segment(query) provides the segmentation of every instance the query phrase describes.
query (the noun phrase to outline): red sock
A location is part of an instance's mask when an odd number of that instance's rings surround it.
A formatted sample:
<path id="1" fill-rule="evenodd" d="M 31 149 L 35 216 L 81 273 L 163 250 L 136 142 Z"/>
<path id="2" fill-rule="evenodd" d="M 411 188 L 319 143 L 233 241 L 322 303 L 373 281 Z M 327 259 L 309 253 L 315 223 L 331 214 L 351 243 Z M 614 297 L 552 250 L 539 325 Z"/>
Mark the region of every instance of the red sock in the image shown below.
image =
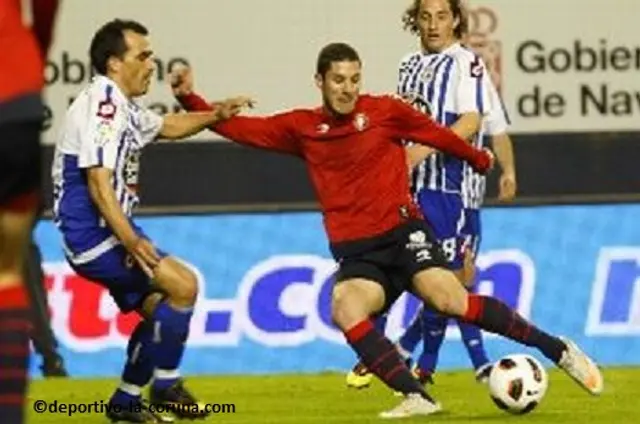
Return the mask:
<path id="1" fill-rule="evenodd" d="M 31 325 L 28 295 L 22 284 L 9 288 L 0 290 L 0 388 L 0 415 L 2 422 L 15 423 L 22 423 L 24 419 L 23 412 L 26 394 L 28 377 L 29 347 Z"/>
<path id="2" fill-rule="evenodd" d="M 23 309 L 28 307 L 29 303 L 28 293 L 22 283 L 12 286 L 8 288 L 0 289 L 0 309 L 4 310 L 7 309 Z"/>
<path id="3" fill-rule="evenodd" d="M 392 389 L 406 394 L 413 393 L 418 393 L 429 400 L 433 401 L 426 393 L 421 385 L 411 374 L 404 361 L 395 347 L 390 341 L 376 330 L 373 324 L 370 320 L 364 320 L 350 329 L 345 334 L 347 340 L 359 357 L 369 370 L 377 376 Z"/>
<path id="4" fill-rule="evenodd" d="M 561 340 L 546 333 L 530 323 L 504 303 L 496 298 L 492 297 L 468 294 L 468 308 L 462 319 L 485 330 L 496 333 L 528 346 L 536 347 L 547 357 L 557 363 L 566 347 Z"/>

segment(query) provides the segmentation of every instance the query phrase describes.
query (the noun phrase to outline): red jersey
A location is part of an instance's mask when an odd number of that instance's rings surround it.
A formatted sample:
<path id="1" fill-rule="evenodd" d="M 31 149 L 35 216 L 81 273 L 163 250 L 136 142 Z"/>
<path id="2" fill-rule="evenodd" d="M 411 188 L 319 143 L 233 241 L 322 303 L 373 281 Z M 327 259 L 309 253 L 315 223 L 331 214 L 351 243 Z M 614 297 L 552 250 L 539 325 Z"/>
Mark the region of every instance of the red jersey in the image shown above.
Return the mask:
<path id="1" fill-rule="evenodd" d="M 33 0 L 33 28 L 24 25 L 21 4 L 21 0 L 0 0 L 0 45 L 2 49 L 0 56 L 0 121 L 27 117 L 42 116 L 42 110 L 33 98 L 39 96 L 44 84 L 44 58 L 50 45 L 54 20 L 58 4 L 58 0 Z"/>
<path id="2" fill-rule="evenodd" d="M 407 157 L 401 140 L 406 139 L 426 145 L 468 161 L 480 172 L 487 171 L 491 161 L 487 153 L 473 147 L 446 128 L 401 101 L 385 96 L 379 97 L 364 95 L 359 98 L 353 113 L 337 118 L 326 113 L 324 109 L 299 109 L 267 117 L 234 117 L 216 125 L 213 130 L 224 137 L 242 144 L 294 155 L 304 159 L 323 213 L 324 223 L 330 242 L 335 243 L 369 238 L 389 231 L 408 219 L 422 217 L 410 193 Z M 196 94 L 180 98 L 185 108 L 193 110 L 211 109 L 209 105 Z"/>

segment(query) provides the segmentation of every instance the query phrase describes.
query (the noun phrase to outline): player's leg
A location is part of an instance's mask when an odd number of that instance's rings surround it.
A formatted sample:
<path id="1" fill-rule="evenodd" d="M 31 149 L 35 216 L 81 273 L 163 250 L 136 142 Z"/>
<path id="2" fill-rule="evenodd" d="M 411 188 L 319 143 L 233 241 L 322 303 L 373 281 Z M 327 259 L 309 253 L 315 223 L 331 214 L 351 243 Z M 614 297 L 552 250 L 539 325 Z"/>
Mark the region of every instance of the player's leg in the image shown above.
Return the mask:
<path id="1" fill-rule="evenodd" d="M 448 267 L 453 270 L 460 281 L 464 281 L 464 258 L 461 250 L 462 244 L 461 231 L 465 224 L 465 218 L 462 198 L 456 194 L 444 193 L 440 191 L 424 190 L 419 193 L 418 199 L 421 210 L 429 220 L 430 228 L 434 237 L 441 246 Z M 436 369 L 440 349 L 444 340 L 449 321 L 448 317 L 435 310 L 431 306 L 426 305 L 421 316 L 423 349 L 418 359 L 415 373 L 421 383 L 433 382 L 433 375 Z"/>
<path id="2" fill-rule="evenodd" d="M 346 380 L 347 387 L 361 389 L 369 387 L 372 381 L 374 376 L 368 369 L 364 363 L 360 360 L 358 361 L 351 370 L 347 373 Z M 384 334 L 386 326 L 388 315 L 385 313 L 374 319 L 374 327 L 379 333 Z"/>
<path id="3" fill-rule="evenodd" d="M 475 285 L 475 263 L 479 250 L 481 234 L 480 219 L 480 211 L 476 209 L 468 209 L 464 211 L 466 216 L 463 234 L 465 240 L 465 244 L 463 248 L 464 254 L 464 275 L 463 282 L 469 291 L 473 292 Z M 481 330 L 477 327 L 457 319 L 458 326 L 460 330 L 463 342 L 466 348 L 475 371 L 475 377 L 478 382 L 487 382 L 491 369 L 491 363 L 487 355 L 484 345 L 484 339 Z"/>
<path id="4" fill-rule="evenodd" d="M 405 359 L 410 361 L 411 357 L 417 346 L 422 339 L 423 329 L 421 316 L 423 312 L 424 305 L 422 304 L 410 322 L 409 326 L 406 329 L 397 342 L 397 347 L 401 354 Z"/>
<path id="5" fill-rule="evenodd" d="M 459 282 L 450 270 L 435 267 L 421 270 L 420 264 L 416 264 L 416 272 L 413 278 L 413 287 L 416 294 L 433 306 L 436 310 L 475 325 L 485 330 L 499 334 L 525 345 L 537 348 L 548 358 L 557 364 L 588 391 L 593 394 L 598 394 L 602 391 L 603 383 L 602 376 L 596 365 L 572 342 L 563 340 L 547 333 L 527 321 L 501 301 L 493 297 L 470 294 Z"/>
<path id="6" fill-rule="evenodd" d="M 422 338 L 423 344 L 422 351 L 417 360 L 414 372 L 415 376 L 421 384 L 434 384 L 433 376 L 436 370 L 440 349 L 445 338 L 449 317 L 437 311 L 430 306 L 425 306 L 420 317 L 422 330 Z"/>
<path id="7" fill-rule="evenodd" d="M 47 296 L 44 285 L 44 276 L 42 268 L 42 259 L 40 251 L 34 240 L 32 239 L 29 246 L 25 267 L 25 284 L 29 294 L 29 298 L 31 302 L 31 308 L 33 328 L 31 339 L 35 352 L 41 356 L 43 362 L 40 367 L 44 377 L 64 377 L 68 376 L 63 359 L 58 352 L 58 344 L 51 328 Z"/>
<path id="8" fill-rule="evenodd" d="M 120 383 L 109 399 L 110 408 L 105 412 L 110 421 L 131 422 L 159 422 L 163 417 L 149 410 L 142 398 L 142 390 L 152 379 L 154 368 L 154 341 L 153 322 L 141 313 L 144 317 L 134 330 L 128 342 L 126 359 Z M 123 246 L 116 246 L 93 260 L 70 262 L 75 272 L 85 278 L 107 288 L 121 311 L 127 313 L 137 310 L 142 311 L 144 304 L 149 308 L 159 302 L 163 294 L 154 292 L 148 277 L 138 267 L 132 266 L 131 262 L 126 260 L 127 254 Z"/>
<path id="9" fill-rule="evenodd" d="M 406 394 L 414 393 L 425 394 L 423 390 L 412 376 L 394 346 L 381 332 L 377 331 L 370 317 L 374 315 L 385 307 L 385 288 L 370 276 L 374 273 L 379 275 L 379 271 L 366 271 L 367 278 L 347 276 L 337 282 L 334 288 L 332 298 L 332 314 L 335 324 L 341 329 L 350 345 L 367 368 L 391 388 Z M 385 278 L 382 274 L 379 278 Z"/>
<path id="10" fill-rule="evenodd" d="M 28 214 L 15 213 L 7 209 L 0 209 L 0 414 L 3 422 L 20 423 L 24 422 L 23 411 L 28 382 L 29 350 L 31 320 L 28 294 L 24 286 L 20 263 L 24 255 L 25 241 L 28 241 L 30 223 Z"/>
<path id="11" fill-rule="evenodd" d="M 369 370 L 392 389 L 405 395 L 403 402 L 396 408 L 381 414 L 382 417 L 392 418 L 416 415 L 427 415 L 440 411 L 440 406 L 426 393 L 424 389 L 412 375 L 393 343 L 374 327 L 371 317 L 381 312 L 386 312 L 402 293 L 407 284 L 407 280 L 389 272 L 390 268 L 394 267 L 398 251 L 394 241 L 397 237 L 394 231 L 383 237 L 381 241 L 366 242 L 366 248 L 362 245 L 355 246 L 349 243 L 332 249 L 339 260 L 340 265 L 332 295 L 332 319 L 345 335 L 346 340 Z M 380 244 L 385 248 L 379 249 Z M 358 258 L 353 260 L 352 255 Z"/>
<path id="12" fill-rule="evenodd" d="M 475 261 L 479 250 L 480 234 L 479 211 L 475 210 L 465 210 L 465 214 L 466 218 L 462 232 L 462 240 L 464 240 L 461 250 L 463 256 L 464 264 L 462 272 L 458 277 L 469 291 L 473 293 L 473 288 L 475 284 Z M 491 368 L 491 364 L 486 353 L 484 346 L 484 341 L 481 330 L 476 326 L 465 322 L 461 320 L 456 320 L 461 333 L 462 339 L 470 358 L 475 371 L 476 380 L 480 382 L 487 382 Z"/>
<path id="13" fill-rule="evenodd" d="M 163 296 L 153 295 L 146 298 L 141 309 L 147 318 L 154 334 L 152 354 L 153 372 L 153 381 L 150 392 L 150 401 L 155 404 L 177 404 L 190 406 L 183 408 L 179 408 L 172 412 L 180 418 L 203 418 L 209 414 L 200 405 L 195 396 L 187 389 L 179 371 L 179 366 L 183 356 L 198 291 L 198 279 L 194 272 L 181 261 L 174 257 L 167 256 L 160 252 L 163 257 L 154 272 L 153 289 L 162 292 Z M 140 330 L 146 336 L 150 332 Z"/>
<path id="14" fill-rule="evenodd" d="M 16 123 L 0 125 L 0 414 L 3 422 L 22 423 L 24 419 L 24 408 L 28 379 L 29 340 L 31 323 L 28 295 L 24 286 L 24 263 L 33 223 L 37 211 L 40 198 L 40 145 L 39 141 L 40 127 L 38 122 L 31 123 Z"/>

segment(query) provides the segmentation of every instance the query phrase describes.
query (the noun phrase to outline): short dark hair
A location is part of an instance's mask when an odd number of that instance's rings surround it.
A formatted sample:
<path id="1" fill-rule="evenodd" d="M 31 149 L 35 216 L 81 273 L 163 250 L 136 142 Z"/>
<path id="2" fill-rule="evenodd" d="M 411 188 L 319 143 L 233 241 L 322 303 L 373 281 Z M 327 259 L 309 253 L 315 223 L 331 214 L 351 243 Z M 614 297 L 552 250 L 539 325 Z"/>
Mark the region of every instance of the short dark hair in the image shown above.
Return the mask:
<path id="1" fill-rule="evenodd" d="M 454 18 L 459 18 L 459 24 L 454 31 L 454 35 L 459 39 L 463 37 L 467 32 L 468 28 L 468 19 L 461 0 L 448 0 L 448 2 Z M 415 35 L 419 35 L 419 29 L 417 23 L 421 0 L 413 0 L 411 5 L 407 8 L 402 17 L 403 25 L 404 29 Z"/>
<path id="2" fill-rule="evenodd" d="M 94 35 L 90 47 L 90 56 L 92 64 L 98 74 L 103 75 L 107 74 L 107 66 L 108 60 L 112 57 L 122 58 L 127 50 L 124 34 L 125 31 L 132 31 L 138 34 L 147 36 L 149 32 L 145 26 L 138 22 L 131 20 L 115 19 L 103 25 Z"/>
<path id="3" fill-rule="evenodd" d="M 320 52 L 317 59 L 316 69 L 316 73 L 324 77 L 328 70 L 330 69 L 333 62 L 350 61 L 356 61 L 361 63 L 360 57 L 355 49 L 351 46 L 345 43 L 332 43 L 325 46 Z"/>

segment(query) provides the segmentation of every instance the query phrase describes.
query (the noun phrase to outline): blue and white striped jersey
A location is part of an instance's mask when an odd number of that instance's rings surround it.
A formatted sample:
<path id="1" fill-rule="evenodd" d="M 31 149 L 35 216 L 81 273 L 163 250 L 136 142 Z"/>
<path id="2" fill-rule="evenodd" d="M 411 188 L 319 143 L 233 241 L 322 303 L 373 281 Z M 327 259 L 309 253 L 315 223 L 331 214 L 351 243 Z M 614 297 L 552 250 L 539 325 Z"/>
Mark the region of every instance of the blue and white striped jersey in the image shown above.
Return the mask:
<path id="1" fill-rule="evenodd" d="M 481 58 L 471 51 L 456 43 L 440 53 L 432 54 L 417 52 L 407 55 L 401 62 L 399 70 L 398 93 L 402 97 L 411 99 L 416 108 L 429 115 L 440 124 L 450 127 L 463 113 L 476 112 L 483 116 L 490 112 L 493 107 L 486 85 L 488 80 L 486 76 L 485 66 Z M 465 169 L 470 167 L 463 161 L 439 152 L 430 156 L 413 171 L 413 189 L 415 193 L 425 189 L 450 193 L 462 194 Z M 473 143 L 477 146 L 483 145 L 483 137 L 481 133 L 474 138 Z"/>
<path id="2" fill-rule="evenodd" d="M 494 106 L 483 121 L 483 131 L 486 136 L 493 136 L 506 133 L 510 125 L 510 120 L 503 102 L 494 84 L 489 81 L 487 87 L 491 101 Z M 465 208 L 472 209 L 480 209 L 484 201 L 486 189 L 486 176 L 476 172 L 470 167 L 466 167 L 465 171 L 463 189 L 463 204 Z"/>
<path id="3" fill-rule="evenodd" d="M 106 224 L 93 204 L 89 193 L 85 171 L 89 167 L 104 167 L 113 170 L 113 187 L 123 212 L 129 217 L 139 201 L 137 190 L 139 171 L 139 160 L 142 148 L 156 138 L 162 126 L 163 118 L 134 101 L 127 99 L 114 82 L 106 77 L 98 75 L 77 97 L 67 111 L 61 131 L 57 140 L 52 168 L 52 176 L 54 188 L 54 221 L 65 237 L 65 242 L 75 253 L 90 249 L 106 240 L 96 240 L 109 232 L 90 232 L 98 228 L 106 228 Z M 102 235 L 88 237 L 89 233 Z"/>

